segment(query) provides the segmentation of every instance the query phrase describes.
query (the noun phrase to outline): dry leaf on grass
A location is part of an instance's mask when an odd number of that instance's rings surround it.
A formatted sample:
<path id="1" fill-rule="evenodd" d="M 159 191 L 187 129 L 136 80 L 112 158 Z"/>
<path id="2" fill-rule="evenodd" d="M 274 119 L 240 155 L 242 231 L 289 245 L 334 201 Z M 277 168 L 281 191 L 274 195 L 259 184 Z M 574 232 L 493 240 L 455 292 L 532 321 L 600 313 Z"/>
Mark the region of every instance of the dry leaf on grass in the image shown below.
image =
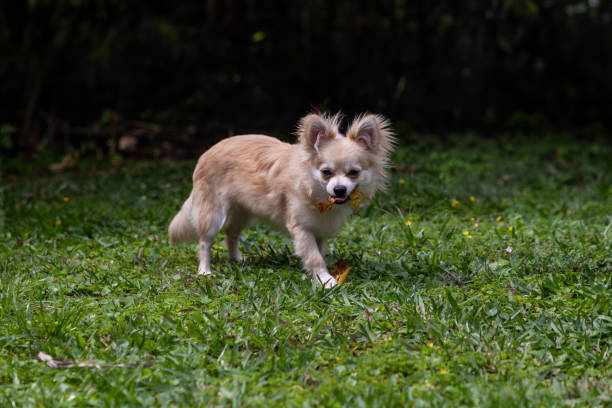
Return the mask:
<path id="1" fill-rule="evenodd" d="M 348 262 L 343 260 L 339 260 L 334 264 L 332 269 L 331 274 L 337 281 L 339 286 L 345 281 L 351 268 L 351 266 Z"/>
<path id="2" fill-rule="evenodd" d="M 55 173 L 68 169 L 74 166 L 75 165 L 72 154 L 69 153 L 62 157 L 61 161 L 56 163 L 52 163 L 50 166 L 50 170 Z"/>

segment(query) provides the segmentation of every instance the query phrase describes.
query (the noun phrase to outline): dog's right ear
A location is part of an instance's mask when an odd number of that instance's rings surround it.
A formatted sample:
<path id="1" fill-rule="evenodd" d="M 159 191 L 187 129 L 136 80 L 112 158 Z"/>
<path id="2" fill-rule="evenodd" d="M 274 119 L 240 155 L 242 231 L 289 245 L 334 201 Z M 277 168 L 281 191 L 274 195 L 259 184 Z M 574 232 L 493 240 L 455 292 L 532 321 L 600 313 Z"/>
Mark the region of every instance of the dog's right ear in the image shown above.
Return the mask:
<path id="1" fill-rule="evenodd" d="M 320 148 L 326 143 L 336 137 L 337 131 L 337 115 L 330 118 L 316 114 L 310 114 L 301 119 L 298 131 L 300 143 L 302 143 L 306 149 L 314 153 L 318 153 Z"/>

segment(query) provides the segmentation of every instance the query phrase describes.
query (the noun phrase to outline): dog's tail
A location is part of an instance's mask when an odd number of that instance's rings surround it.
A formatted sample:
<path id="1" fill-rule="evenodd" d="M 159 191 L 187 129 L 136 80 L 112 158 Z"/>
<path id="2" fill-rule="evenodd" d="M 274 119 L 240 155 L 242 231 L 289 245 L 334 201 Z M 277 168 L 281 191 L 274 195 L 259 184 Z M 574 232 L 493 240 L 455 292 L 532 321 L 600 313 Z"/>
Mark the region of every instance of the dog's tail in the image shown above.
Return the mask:
<path id="1" fill-rule="evenodd" d="M 180 211 L 175 216 L 171 222 L 168 229 L 168 233 L 170 244 L 173 246 L 180 243 L 197 239 L 196 221 L 193 216 L 192 211 L 192 195 L 187 199 L 184 203 Z"/>

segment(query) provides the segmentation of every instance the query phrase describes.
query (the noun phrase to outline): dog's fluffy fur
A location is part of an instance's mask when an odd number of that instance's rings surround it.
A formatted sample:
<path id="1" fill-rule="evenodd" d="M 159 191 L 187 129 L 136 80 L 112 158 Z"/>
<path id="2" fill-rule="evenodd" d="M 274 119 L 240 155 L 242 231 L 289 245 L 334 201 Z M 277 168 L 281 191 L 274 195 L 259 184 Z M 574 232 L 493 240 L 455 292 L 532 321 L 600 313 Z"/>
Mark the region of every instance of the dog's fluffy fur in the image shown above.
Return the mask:
<path id="1" fill-rule="evenodd" d="M 171 245 L 190 240 L 199 240 L 199 274 L 210 274 L 210 249 L 214 238 L 223 227 L 230 258 L 239 261 L 243 260 L 238 247 L 239 232 L 257 220 L 264 221 L 290 234 L 293 239 L 295 252 L 301 259 L 305 268 L 315 280 L 330 288 L 338 283 L 328 272 L 324 259 L 327 239 L 337 233 L 352 211 L 352 205 L 342 205 L 357 187 L 369 198 L 384 187 L 389 154 L 394 145 L 394 138 L 388 121 L 381 116 L 369 114 L 356 118 L 349 128 L 346 137 L 339 132 L 340 116 L 310 114 L 301 119 L 298 131 L 299 142 L 291 145 L 265 135 L 248 135 L 231 137 L 218 143 L 203 154 L 199 159 L 193 175 L 193 190 L 171 223 L 168 232 Z M 332 210 L 322 213 L 318 207 L 318 203 L 328 203 L 334 201 Z"/>

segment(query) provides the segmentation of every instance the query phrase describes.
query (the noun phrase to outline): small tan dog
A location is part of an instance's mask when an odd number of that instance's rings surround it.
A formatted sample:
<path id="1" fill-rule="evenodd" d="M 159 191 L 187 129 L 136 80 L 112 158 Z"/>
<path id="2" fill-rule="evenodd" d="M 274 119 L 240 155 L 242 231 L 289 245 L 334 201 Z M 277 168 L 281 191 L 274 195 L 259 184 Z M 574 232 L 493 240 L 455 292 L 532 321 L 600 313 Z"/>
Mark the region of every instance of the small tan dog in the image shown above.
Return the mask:
<path id="1" fill-rule="evenodd" d="M 333 287 L 338 283 L 328 272 L 324 258 L 327 239 L 337 233 L 353 210 L 350 205 L 340 205 L 349 201 L 351 195 L 359 192 L 369 198 L 384 187 L 389 157 L 395 141 L 388 121 L 381 116 L 369 114 L 358 117 L 350 126 L 346 138 L 339 131 L 340 116 L 310 114 L 301 119 L 298 131 L 299 142 L 292 145 L 264 135 L 247 135 L 231 137 L 218 143 L 203 154 L 199 159 L 193 175 L 193 190 L 171 223 L 168 232 L 171 245 L 190 240 L 199 240 L 199 274 L 211 274 L 210 250 L 214 238 L 223 227 L 226 234 L 226 242 L 230 258 L 237 261 L 243 260 L 238 247 L 239 232 L 258 219 L 289 233 L 293 240 L 295 252 L 301 259 L 305 268 L 314 279 L 327 287 Z"/>

